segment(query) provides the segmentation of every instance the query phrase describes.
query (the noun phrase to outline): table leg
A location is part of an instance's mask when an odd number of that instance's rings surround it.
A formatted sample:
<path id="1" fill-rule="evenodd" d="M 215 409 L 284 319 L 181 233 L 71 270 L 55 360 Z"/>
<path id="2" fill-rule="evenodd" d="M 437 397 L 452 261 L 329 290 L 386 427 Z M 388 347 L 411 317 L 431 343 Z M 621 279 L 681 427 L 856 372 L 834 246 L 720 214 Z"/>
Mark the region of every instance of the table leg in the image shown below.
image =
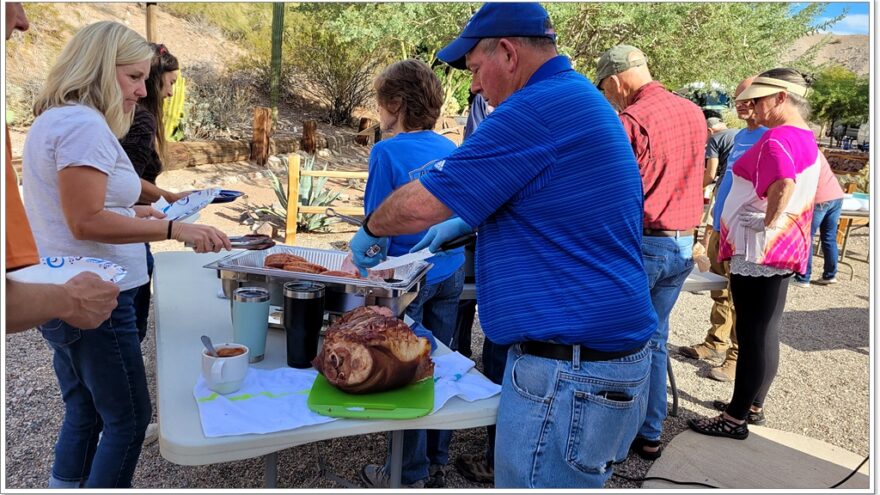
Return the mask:
<path id="1" fill-rule="evenodd" d="M 398 488 L 401 486 L 402 464 L 403 430 L 396 430 L 391 432 L 391 452 L 390 475 L 390 488 Z"/>
<path id="2" fill-rule="evenodd" d="M 667 356 L 667 370 L 668 378 L 670 385 L 672 391 L 673 399 L 672 409 L 669 415 L 674 417 L 678 417 L 678 408 L 679 394 L 676 383 L 671 364 L 671 359 Z"/>
<path id="3" fill-rule="evenodd" d="M 264 488 L 277 488 L 277 453 L 274 452 L 263 456 L 264 462 Z"/>
<path id="4" fill-rule="evenodd" d="M 848 239 L 852 225 L 852 220 L 846 219 L 847 223 L 844 234 L 843 241 L 839 255 L 839 262 L 843 261 L 845 257 L 847 247 Z"/>

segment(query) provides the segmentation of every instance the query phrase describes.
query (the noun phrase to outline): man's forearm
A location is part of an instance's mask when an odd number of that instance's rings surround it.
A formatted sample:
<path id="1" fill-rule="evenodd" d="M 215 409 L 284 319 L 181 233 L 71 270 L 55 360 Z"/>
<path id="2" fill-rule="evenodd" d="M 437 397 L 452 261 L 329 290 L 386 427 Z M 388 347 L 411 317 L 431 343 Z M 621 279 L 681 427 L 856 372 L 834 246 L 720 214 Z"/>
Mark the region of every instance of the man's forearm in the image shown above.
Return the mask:
<path id="1" fill-rule="evenodd" d="M 6 300 L 5 304 L 6 318 L 6 333 L 14 333 L 27 330 L 59 316 L 68 300 L 67 295 L 61 285 L 47 284 L 34 284 L 14 282 L 6 280 Z"/>
<path id="2" fill-rule="evenodd" d="M 706 161 L 706 165 L 703 182 L 703 186 L 704 188 L 710 184 L 715 180 L 715 176 L 717 172 L 717 169 L 719 162 L 718 158 L 708 158 Z"/>
<path id="3" fill-rule="evenodd" d="M 392 193 L 369 218 L 369 232 L 377 236 L 389 236 L 407 234 L 419 232 L 448 218 L 452 215 L 452 211 L 448 208 L 434 196 L 418 181 L 412 181 Z"/>

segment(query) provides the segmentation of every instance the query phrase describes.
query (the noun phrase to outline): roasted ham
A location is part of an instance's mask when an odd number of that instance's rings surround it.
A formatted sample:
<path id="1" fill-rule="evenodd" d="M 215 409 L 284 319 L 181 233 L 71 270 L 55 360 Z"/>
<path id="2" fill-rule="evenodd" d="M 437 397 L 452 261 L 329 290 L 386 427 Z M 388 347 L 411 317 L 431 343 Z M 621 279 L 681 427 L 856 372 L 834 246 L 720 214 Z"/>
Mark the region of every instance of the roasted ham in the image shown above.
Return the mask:
<path id="1" fill-rule="evenodd" d="M 322 349 L 312 363 L 316 369 L 324 375 L 329 382 L 344 392 L 356 394 L 378 392 L 397 388 L 433 376 L 434 365 L 430 357 L 431 346 L 427 339 L 418 337 L 412 331 L 402 320 L 395 318 L 388 308 L 376 306 L 368 306 L 355 309 L 345 314 L 326 330 Z"/>

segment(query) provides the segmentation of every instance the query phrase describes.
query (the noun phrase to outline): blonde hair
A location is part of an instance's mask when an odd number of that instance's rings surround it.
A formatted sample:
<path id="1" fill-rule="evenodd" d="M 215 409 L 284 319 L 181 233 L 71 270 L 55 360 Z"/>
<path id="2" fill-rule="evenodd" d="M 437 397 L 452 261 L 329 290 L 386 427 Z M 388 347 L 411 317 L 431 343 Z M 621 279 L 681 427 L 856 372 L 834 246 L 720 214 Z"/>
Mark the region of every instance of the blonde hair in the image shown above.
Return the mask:
<path id="1" fill-rule="evenodd" d="M 150 60 L 155 53 L 147 41 L 132 29 L 116 22 L 102 21 L 84 27 L 67 43 L 49 74 L 44 87 L 34 105 L 34 115 L 38 116 L 50 108 L 76 103 L 91 107 L 103 114 L 111 130 L 118 139 L 128 133 L 135 111 L 126 114 L 123 110 L 123 96 L 117 81 L 116 67 Z"/>

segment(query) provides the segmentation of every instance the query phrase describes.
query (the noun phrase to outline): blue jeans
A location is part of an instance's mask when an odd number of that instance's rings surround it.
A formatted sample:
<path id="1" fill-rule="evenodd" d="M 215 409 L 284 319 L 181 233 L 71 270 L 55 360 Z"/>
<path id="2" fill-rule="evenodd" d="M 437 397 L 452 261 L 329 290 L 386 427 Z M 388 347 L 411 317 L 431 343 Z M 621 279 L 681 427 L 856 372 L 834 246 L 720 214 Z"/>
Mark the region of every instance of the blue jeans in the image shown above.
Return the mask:
<path id="1" fill-rule="evenodd" d="M 838 256 L 837 231 L 842 208 L 842 199 L 837 199 L 815 205 L 811 227 L 810 248 L 808 252 L 808 261 L 804 276 L 795 275 L 796 280 L 802 282 L 809 282 L 811 277 L 812 261 L 812 239 L 818 230 L 820 234 L 820 240 L 824 261 L 824 266 L 822 278 L 826 280 L 834 278 L 837 272 Z"/>
<path id="2" fill-rule="evenodd" d="M 446 279 L 440 283 L 424 286 L 416 298 L 406 309 L 406 314 L 432 332 L 436 340 L 450 346 L 455 331 L 459 297 L 462 290 L 464 278 L 464 270 L 463 266 Z M 446 465 L 448 461 L 448 450 L 453 431 L 446 430 L 404 430 L 401 484 L 413 484 L 428 477 L 430 464 Z M 390 448 L 385 468 L 390 470 Z"/>
<path id="3" fill-rule="evenodd" d="M 667 345 L 669 326 L 669 315 L 680 293 L 682 287 L 693 267 L 692 249 L 694 240 L 692 236 L 683 236 L 678 238 L 645 236 L 641 244 L 643 258 L 650 288 L 652 303 L 658 318 L 658 326 L 651 338 L 649 345 L 652 357 L 650 387 L 647 410 L 644 422 L 638 432 L 638 436 L 650 440 L 659 440 L 662 432 L 663 423 L 667 415 L 667 362 L 668 356 Z"/>
<path id="4" fill-rule="evenodd" d="M 571 361 L 552 360 L 522 353 L 518 344 L 509 349 L 498 412 L 495 460 L 495 488 L 601 488 L 613 472 L 613 464 L 624 460 L 645 414 L 651 361 L 649 346 L 634 354 L 610 361 L 581 361 L 577 352 Z M 614 393 L 616 397 L 607 397 L 605 393 Z"/>
<path id="5" fill-rule="evenodd" d="M 484 337 L 482 353 L 483 371 L 485 376 L 494 383 L 498 384 L 502 384 L 506 365 L 508 352 L 511 346 L 508 344 L 494 344 L 488 337 Z M 496 425 L 489 425 L 487 431 L 486 464 L 491 467 L 494 466 L 495 443 L 496 437 Z"/>
<path id="6" fill-rule="evenodd" d="M 136 316 L 136 324 L 138 331 L 138 337 L 140 342 L 144 341 L 148 328 L 148 322 L 151 300 L 151 277 L 153 272 L 154 260 L 149 243 L 145 243 L 146 251 L 146 259 L 148 275 L 148 282 L 138 288 L 134 301 Z"/>
<path id="7" fill-rule="evenodd" d="M 110 318 L 95 330 L 81 330 L 59 320 L 51 320 L 40 327 L 41 334 L 54 351 L 53 364 L 65 408 L 65 413 L 55 449 L 55 457 L 49 484 L 50 488 L 130 488 L 151 412 L 146 377 L 138 338 L 133 300 L 138 288 L 120 292 L 117 306 Z"/>

